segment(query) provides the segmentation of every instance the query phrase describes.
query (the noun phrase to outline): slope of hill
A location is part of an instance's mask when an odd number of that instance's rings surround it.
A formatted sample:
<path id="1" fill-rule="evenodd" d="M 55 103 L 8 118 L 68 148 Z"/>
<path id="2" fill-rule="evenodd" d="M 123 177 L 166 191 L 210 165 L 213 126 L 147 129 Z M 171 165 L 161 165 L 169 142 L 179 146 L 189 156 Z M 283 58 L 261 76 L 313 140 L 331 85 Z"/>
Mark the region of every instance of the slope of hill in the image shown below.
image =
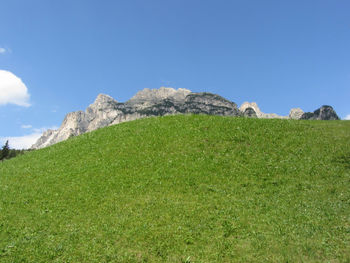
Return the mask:
<path id="1" fill-rule="evenodd" d="M 350 260 L 350 190 L 350 121 L 308 121 L 265 119 L 253 119 L 195 115 L 179 115 L 164 117 L 143 119 L 104 128 L 72 138 L 49 147 L 31 152 L 0 164 L 0 262 L 345 262 Z"/>

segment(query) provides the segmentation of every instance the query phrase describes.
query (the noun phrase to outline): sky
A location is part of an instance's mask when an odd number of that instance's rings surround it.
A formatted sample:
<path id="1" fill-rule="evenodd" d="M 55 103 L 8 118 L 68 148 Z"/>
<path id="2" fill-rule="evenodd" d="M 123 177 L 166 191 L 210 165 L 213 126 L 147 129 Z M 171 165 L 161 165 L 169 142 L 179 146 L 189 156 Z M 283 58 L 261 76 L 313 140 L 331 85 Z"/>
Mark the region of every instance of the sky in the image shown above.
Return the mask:
<path id="1" fill-rule="evenodd" d="M 0 144 L 8 139 L 12 148 L 28 148 L 46 129 L 59 127 L 68 112 L 85 109 L 102 92 L 123 103 L 144 88 L 158 88 L 162 86 L 188 89 L 194 92 L 210 92 L 218 94 L 240 105 L 245 101 L 256 102 L 263 112 L 288 115 L 290 108 L 300 107 L 303 111 L 313 111 L 323 105 L 331 105 L 342 119 L 350 119 L 350 0 L 344 0 L 177 0 L 73 0 L 0 0 Z"/>

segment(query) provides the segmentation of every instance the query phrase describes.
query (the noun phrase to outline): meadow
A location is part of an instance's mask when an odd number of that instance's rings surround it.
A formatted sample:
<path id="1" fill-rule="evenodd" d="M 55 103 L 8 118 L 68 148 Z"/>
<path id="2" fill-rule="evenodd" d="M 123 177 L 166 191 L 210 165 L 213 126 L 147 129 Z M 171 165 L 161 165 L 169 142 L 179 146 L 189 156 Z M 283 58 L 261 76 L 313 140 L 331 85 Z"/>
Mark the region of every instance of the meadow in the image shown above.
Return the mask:
<path id="1" fill-rule="evenodd" d="M 350 121 L 312 121 L 238 118 L 200 115 L 178 115 L 143 119 L 104 128 L 82 135 L 43 149 L 30 152 L 0 163 L 0 262 L 238 262 L 350 262 Z"/>

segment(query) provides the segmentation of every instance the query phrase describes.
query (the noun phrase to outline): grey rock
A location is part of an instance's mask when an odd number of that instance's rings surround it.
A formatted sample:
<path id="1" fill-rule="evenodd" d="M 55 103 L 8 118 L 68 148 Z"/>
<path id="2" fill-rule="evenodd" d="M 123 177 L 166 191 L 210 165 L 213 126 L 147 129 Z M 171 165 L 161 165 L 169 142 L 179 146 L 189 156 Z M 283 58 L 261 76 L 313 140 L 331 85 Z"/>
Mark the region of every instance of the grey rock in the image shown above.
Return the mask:
<path id="1" fill-rule="evenodd" d="M 240 112 L 235 103 L 227 100 L 220 96 L 212 93 L 200 92 L 202 93 L 191 93 L 186 96 L 184 104 L 180 106 L 180 112 L 183 113 L 206 114 L 212 115 L 231 116 L 239 116 Z"/>
<path id="2" fill-rule="evenodd" d="M 274 113 L 263 113 L 263 117 L 261 118 L 270 119 L 287 119 L 290 117 L 286 116 L 282 116 Z"/>
<path id="3" fill-rule="evenodd" d="M 186 89 L 181 89 L 181 88 L 177 90 L 172 88 L 162 87 L 158 89 L 149 89 L 147 88 L 141 91 L 137 92 L 138 93 L 125 103 L 126 104 L 135 108 L 141 109 L 144 108 L 157 104 L 162 103 L 163 100 L 168 100 L 178 104 L 180 103 L 180 104 L 184 102 L 187 95 L 188 95 L 192 92 L 191 91 Z"/>
<path id="4" fill-rule="evenodd" d="M 217 95 L 209 93 L 194 93 L 185 89 L 163 88 L 157 89 L 145 89 L 139 92 L 132 98 L 128 101 L 124 103 L 119 103 L 111 97 L 103 94 L 99 94 L 94 102 L 84 111 L 78 111 L 67 114 L 62 124 L 58 130 L 50 130 L 44 133 L 32 147 L 34 149 L 43 148 L 75 136 L 107 126 L 138 119 L 153 116 L 160 116 L 176 114 L 205 114 L 231 116 L 239 116 L 240 114 L 236 104 Z"/>
<path id="5" fill-rule="evenodd" d="M 110 96 L 103 94 L 99 94 L 93 104 L 92 104 L 85 110 L 85 114 L 87 122 L 87 126 L 86 131 L 91 131 L 103 127 L 110 125 L 121 112 L 118 108 L 118 102 Z"/>
<path id="6" fill-rule="evenodd" d="M 338 120 L 340 119 L 332 107 L 327 105 L 323 105 L 323 106 L 316 110 L 312 113 L 311 112 L 307 112 L 302 115 L 300 119 L 309 120 Z"/>
<path id="7" fill-rule="evenodd" d="M 53 134 L 57 133 L 57 130 L 48 129 L 48 130 L 44 132 L 40 138 L 36 141 L 37 142 L 30 147 L 33 149 L 42 148 L 48 146 L 50 142 L 50 139 L 55 135 Z"/>
<path id="8" fill-rule="evenodd" d="M 301 117 L 300 119 L 305 120 L 311 120 L 315 119 L 314 113 L 310 112 L 305 112 Z"/>
<path id="9" fill-rule="evenodd" d="M 285 116 L 281 116 L 274 113 L 263 113 L 255 102 L 249 103 L 251 102 L 244 102 L 239 108 L 243 115 L 247 108 L 251 108 L 255 111 L 257 118 L 271 119 L 272 118 L 286 119 L 289 117 Z"/>
<path id="10" fill-rule="evenodd" d="M 255 102 L 245 102 L 240 106 L 239 110 L 244 114 L 245 110 L 249 108 L 253 109 L 256 114 L 257 117 L 259 118 L 263 118 L 264 112 L 263 114 L 258 106 Z"/>
<path id="11" fill-rule="evenodd" d="M 290 119 L 294 119 L 296 120 L 301 119 L 302 115 L 304 114 L 303 110 L 302 110 L 299 108 L 292 108 L 289 113 L 289 117 Z"/>
<path id="12" fill-rule="evenodd" d="M 58 130 L 47 130 L 43 134 L 31 148 L 36 149 L 46 147 L 65 140 L 69 138 L 107 126 L 152 116 L 161 116 L 179 114 L 203 114 L 227 116 L 242 116 L 262 118 L 305 119 L 339 119 L 331 106 L 324 106 L 312 113 L 303 113 L 301 109 L 292 109 L 289 116 L 280 116 L 274 113 L 268 114 L 261 112 L 256 103 L 244 102 L 238 110 L 236 104 L 218 95 L 204 92 L 198 93 L 194 93 L 185 89 L 175 89 L 163 87 L 159 89 L 145 89 L 139 92 L 133 97 L 125 103 L 121 103 L 107 95 L 99 94 L 94 102 L 84 111 L 78 111 L 67 114 Z"/>
<path id="13" fill-rule="evenodd" d="M 248 107 L 248 109 L 247 107 L 243 113 L 244 118 L 245 117 L 252 118 L 257 118 L 257 115 L 254 109 L 250 107 Z"/>

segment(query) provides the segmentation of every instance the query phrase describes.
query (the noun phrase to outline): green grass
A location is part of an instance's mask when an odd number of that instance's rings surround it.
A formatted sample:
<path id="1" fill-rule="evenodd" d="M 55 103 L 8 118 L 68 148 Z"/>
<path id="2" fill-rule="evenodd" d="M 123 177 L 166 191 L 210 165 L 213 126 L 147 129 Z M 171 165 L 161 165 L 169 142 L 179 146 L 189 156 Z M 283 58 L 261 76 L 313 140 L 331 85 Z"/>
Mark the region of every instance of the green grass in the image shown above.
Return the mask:
<path id="1" fill-rule="evenodd" d="M 0 164 L 0 262 L 247 262 L 350 262 L 350 121 L 307 121 L 251 119 L 194 115 L 190 116 L 179 115 L 166 117 L 143 119 L 97 130 L 41 150 L 28 153 Z"/>

